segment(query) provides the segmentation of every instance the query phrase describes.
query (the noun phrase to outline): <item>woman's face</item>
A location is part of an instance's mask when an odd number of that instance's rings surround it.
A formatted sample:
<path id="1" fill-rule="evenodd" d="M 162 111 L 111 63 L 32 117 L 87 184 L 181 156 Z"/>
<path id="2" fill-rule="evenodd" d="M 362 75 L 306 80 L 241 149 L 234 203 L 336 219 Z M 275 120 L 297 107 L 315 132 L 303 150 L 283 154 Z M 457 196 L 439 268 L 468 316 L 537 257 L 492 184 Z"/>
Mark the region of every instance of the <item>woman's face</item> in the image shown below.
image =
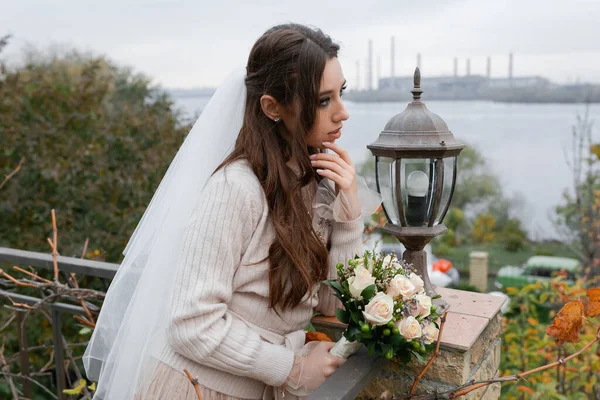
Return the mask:
<path id="1" fill-rule="evenodd" d="M 307 145 L 316 148 L 323 148 L 322 142 L 333 142 L 341 137 L 343 121 L 349 119 L 349 115 L 342 101 L 342 96 L 346 83 L 338 57 L 327 60 L 320 83 L 319 98 L 315 122 L 306 140 Z"/>

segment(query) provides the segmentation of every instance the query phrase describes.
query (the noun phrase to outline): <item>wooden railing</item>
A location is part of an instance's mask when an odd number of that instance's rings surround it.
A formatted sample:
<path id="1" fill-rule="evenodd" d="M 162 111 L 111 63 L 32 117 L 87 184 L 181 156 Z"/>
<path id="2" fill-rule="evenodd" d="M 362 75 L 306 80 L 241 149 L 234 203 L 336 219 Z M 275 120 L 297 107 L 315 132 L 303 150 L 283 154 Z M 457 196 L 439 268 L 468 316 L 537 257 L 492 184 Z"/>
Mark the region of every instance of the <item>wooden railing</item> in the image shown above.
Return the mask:
<path id="1" fill-rule="evenodd" d="M 328 400 L 354 399 L 376 374 L 386 366 L 386 360 L 368 357 L 364 348 L 351 358 L 316 391 L 311 395 L 310 399 Z M 50 312 L 53 336 L 53 342 L 56 366 L 57 397 L 61 400 L 66 398 L 62 391 L 66 388 L 65 381 L 65 345 L 62 334 L 62 314 L 85 315 L 85 310 L 81 307 L 64 303 L 57 302 L 43 304 Z M 111 280 L 119 268 L 118 264 L 58 256 L 58 263 L 61 271 Z M 9 263 L 13 265 L 26 266 L 52 270 L 53 266 L 52 256 L 48 254 L 0 247 L 0 263 Z M 32 390 L 30 378 L 29 354 L 26 331 L 26 321 L 21 318 L 21 314 L 17 312 L 17 332 L 19 343 L 19 353 L 20 373 L 23 383 L 23 395 L 30 398 Z M 14 302 L 34 305 L 40 302 L 39 298 L 18 294 L 0 289 L 0 297 L 5 298 L 9 296 Z M 313 321 L 315 326 L 327 326 L 340 329 L 340 325 L 333 319 L 318 317 Z"/>

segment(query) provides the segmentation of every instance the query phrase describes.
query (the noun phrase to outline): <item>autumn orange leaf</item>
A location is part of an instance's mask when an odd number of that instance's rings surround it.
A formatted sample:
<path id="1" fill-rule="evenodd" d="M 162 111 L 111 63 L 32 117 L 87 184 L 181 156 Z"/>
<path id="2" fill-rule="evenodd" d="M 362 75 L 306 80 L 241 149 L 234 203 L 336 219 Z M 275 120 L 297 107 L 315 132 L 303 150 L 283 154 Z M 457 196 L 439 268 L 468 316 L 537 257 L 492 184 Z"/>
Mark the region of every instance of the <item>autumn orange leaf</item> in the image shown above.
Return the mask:
<path id="1" fill-rule="evenodd" d="M 587 296 L 589 300 L 588 307 L 587 305 L 586 315 L 590 317 L 594 317 L 600 314 L 600 288 L 593 288 L 587 291 Z"/>
<path id="2" fill-rule="evenodd" d="M 305 344 L 311 341 L 326 341 L 331 342 L 331 340 L 325 333 L 319 332 L 306 332 Z"/>
<path id="3" fill-rule="evenodd" d="M 533 389 L 526 386 L 523 386 L 521 385 L 517 387 L 517 389 L 528 393 L 532 395 L 535 395 L 535 391 Z"/>
<path id="4" fill-rule="evenodd" d="M 552 324 L 547 328 L 546 333 L 550 336 L 554 337 L 556 342 L 559 346 L 566 342 L 576 342 L 579 340 L 580 332 L 583 326 L 584 320 L 584 305 L 582 301 L 578 300 L 574 300 L 566 303 L 556 316 Z"/>

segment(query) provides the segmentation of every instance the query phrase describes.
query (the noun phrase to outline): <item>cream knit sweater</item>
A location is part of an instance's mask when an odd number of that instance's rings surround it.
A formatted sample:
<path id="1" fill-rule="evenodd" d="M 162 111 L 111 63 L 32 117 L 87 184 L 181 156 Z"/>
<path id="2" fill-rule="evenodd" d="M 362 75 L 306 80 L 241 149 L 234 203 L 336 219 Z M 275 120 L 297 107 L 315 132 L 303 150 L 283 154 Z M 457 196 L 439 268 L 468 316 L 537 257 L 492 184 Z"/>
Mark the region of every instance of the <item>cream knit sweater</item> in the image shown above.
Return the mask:
<path id="1" fill-rule="evenodd" d="M 275 236 L 263 190 L 257 178 L 245 162 L 241 161 L 232 164 L 214 174 L 204 188 L 201 200 L 195 209 L 186 232 L 181 260 L 178 266 L 168 334 L 170 345 L 159 355 L 160 360 L 179 371 L 186 368 L 206 387 L 231 396 L 260 400 L 267 386 L 281 386 L 291 371 L 294 351 L 279 344 L 273 344 L 263 339 L 252 325 L 282 336 L 306 327 L 315 310 L 327 315 L 333 315 L 338 304 L 326 286 L 317 287 L 312 296 L 307 294 L 303 303 L 291 311 L 280 312 L 280 317 L 269 306 L 268 269 L 268 250 Z M 359 218 L 350 222 L 330 222 L 326 234 L 331 242 L 329 278 L 336 278 L 335 263 L 346 261 L 362 251 L 363 220 Z"/>

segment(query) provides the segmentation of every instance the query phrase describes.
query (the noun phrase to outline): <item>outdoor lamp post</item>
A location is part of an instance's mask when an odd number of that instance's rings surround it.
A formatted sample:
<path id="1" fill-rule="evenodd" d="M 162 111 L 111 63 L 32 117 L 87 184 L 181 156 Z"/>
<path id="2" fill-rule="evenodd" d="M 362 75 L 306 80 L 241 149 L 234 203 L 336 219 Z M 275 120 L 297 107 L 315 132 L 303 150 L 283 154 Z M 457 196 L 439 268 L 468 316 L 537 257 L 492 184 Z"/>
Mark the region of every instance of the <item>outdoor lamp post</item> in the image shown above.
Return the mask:
<path id="1" fill-rule="evenodd" d="M 401 257 L 407 262 L 412 263 L 423 280 L 427 294 L 431 296 L 436 294 L 428 276 L 426 254 L 423 249 L 433 238 L 448 230 L 442 222 L 450 205 L 456 180 L 457 158 L 464 146 L 455 139 L 443 119 L 428 110 L 424 103 L 420 101 L 422 91 L 420 87 L 420 71 L 417 67 L 414 76 L 413 100 L 403 112 L 391 118 L 375 142 L 367 146 L 376 159 L 376 178 L 378 191 L 383 196 L 383 208 L 389 222 L 382 229 L 395 236 L 407 248 Z M 437 304 L 444 309 L 448 304 L 442 301 Z"/>

